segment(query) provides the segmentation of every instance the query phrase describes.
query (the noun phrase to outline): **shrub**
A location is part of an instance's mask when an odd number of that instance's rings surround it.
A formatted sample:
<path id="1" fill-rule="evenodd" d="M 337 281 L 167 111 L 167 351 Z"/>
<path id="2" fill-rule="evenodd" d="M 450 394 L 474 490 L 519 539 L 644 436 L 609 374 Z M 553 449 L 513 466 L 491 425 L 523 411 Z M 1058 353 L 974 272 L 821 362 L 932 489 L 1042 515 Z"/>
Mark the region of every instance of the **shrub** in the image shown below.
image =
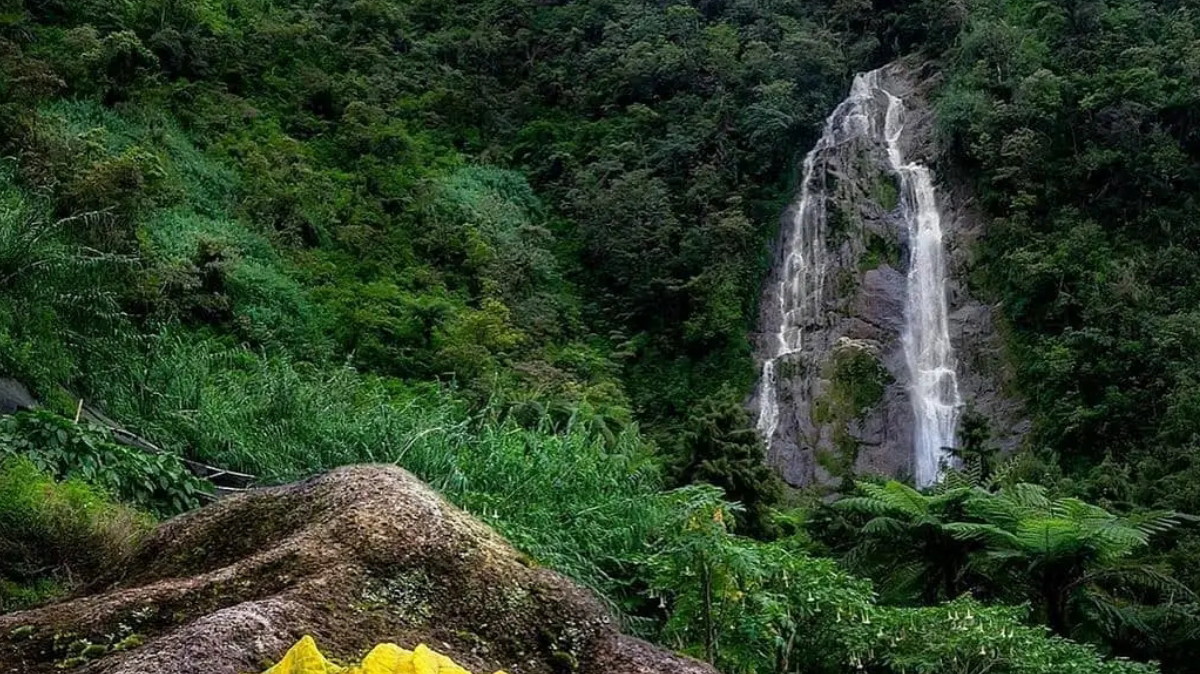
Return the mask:
<path id="1" fill-rule="evenodd" d="M 39 411 L 19 414 L 0 419 L 0 457 L 24 457 L 40 469 L 55 475 L 75 478 L 111 493 L 122 500 L 163 515 L 175 514 L 198 506 L 200 495 L 211 489 L 206 482 L 190 473 L 177 456 L 169 454 L 153 454 L 115 443 L 108 429 L 90 424 L 80 425 L 50 412 Z"/>
<path id="2" fill-rule="evenodd" d="M 148 531 L 151 520 L 147 515 L 109 500 L 105 493 L 76 478 L 59 483 L 28 458 L 9 458 L 0 465 L 0 610 L 11 610 L 38 601 L 126 560 L 137 541 Z"/>
<path id="3" fill-rule="evenodd" d="M 852 576 L 831 560 L 812 556 L 789 539 L 767 544 L 729 533 L 729 505 L 722 502 L 720 492 L 699 486 L 675 491 L 675 519 L 655 545 L 656 552 L 648 558 L 652 595 L 660 597 L 668 615 L 661 640 L 673 647 L 704 657 L 729 674 L 764 672 L 872 672 L 878 674 L 1060 674 L 1154 674 L 1157 666 L 1104 657 L 1094 648 L 1051 635 L 1046 627 L 1025 625 L 1027 606 L 986 606 L 966 596 L 934 607 L 882 607 L 867 582 Z"/>

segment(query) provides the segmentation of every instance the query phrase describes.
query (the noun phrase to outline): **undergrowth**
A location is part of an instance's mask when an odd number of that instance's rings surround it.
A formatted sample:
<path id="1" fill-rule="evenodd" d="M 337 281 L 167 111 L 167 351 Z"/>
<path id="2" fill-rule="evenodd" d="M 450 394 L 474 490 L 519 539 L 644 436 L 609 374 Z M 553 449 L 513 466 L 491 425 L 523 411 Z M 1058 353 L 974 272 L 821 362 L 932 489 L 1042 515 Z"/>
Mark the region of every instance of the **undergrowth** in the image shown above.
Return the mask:
<path id="1" fill-rule="evenodd" d="M 0 611 L 12 610 L 43 601 L 71 589 L 82 579 L 93 577 L 102 570 L 117 567 L 129 556 L 138 541 L 149 529 L 151 518 L 127 506 L 115 503 L 102 491 L 75 477 L 58 483 L 27 458 L 10 458 L 0 463 Z"/>

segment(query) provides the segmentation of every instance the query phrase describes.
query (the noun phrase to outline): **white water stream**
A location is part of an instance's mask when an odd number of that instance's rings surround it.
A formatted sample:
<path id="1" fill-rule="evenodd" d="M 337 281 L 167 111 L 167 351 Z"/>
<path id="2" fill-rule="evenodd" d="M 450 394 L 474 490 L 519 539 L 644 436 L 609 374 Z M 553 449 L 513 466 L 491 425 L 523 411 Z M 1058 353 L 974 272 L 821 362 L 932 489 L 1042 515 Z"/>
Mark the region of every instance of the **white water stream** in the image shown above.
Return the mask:
<path id="1" fill-rule="evenodd" d="M 863 138 L 886 146 L 890 170 L 900 181 L 899 210 L 907 226 L 910 255 L 902 341 L 909 374 L 909 392 L 914 418 L 914 480 L 919 487 L 936 483 L 954 440 L 961 403 L 958 389 L 955 358 L 949 338 L 944 247 L 940 215 L 930 171 L 922 164 L 905 162 L 901 149 L 905 110 L 903 101 L 880 85 L 880 70 L 857 75 L 847 98 L 827 118 L 822 136 L 804 160 L 800 197 L 786 236 L 778 284 L 772 293 L 778 304 L 778 326 L 759 379 L 757 428 L 769 445 L 775 441 L 780 418 L 779 367 L 784 357 L 804 352 L 804 330 L 822 325 L 825 320 L 823 305 L 829 252 L 826 245 L 828 203 L 831 191 L 826 183 L 826 156 L 848 141 Z"/>

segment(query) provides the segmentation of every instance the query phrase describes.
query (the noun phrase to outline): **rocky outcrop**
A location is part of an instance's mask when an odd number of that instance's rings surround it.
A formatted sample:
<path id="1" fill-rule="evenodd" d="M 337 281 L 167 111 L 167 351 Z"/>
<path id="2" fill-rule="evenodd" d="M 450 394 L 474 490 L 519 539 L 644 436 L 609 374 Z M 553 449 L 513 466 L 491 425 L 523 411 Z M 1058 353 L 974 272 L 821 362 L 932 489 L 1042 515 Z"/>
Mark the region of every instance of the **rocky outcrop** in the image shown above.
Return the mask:
<path id="1" fill-rule="evenodd" d="M 714 674 L 712 668 L 622 635 L 594 596 L 556 573 L 536 567 L 484 525 L 453 506 L 407 472 L 391 466 L 360 466 L 340 469 L 305 482 L 238 495 L 160 525 L 132 562 L 82 596 L 41 608 L 0 616 L 0 671 L 34 674 L 68 669 L 89 674 L 232 674 L 261 671 L 304 635 L 312 634 L 332 658 L 354 661 L 376 643 L 429 644 L 472 671 L 521 673 Z"/>
<path id="2" fill-rule="evenodd" d="M 779 415 L 767 459 L 793 486 L 837 485 L 844 476 L 880 474 L 906 479 L 913 476 L 914 416 L 908 393 L 909 376 L 901 336 L 904 330 L 909 250 L 908 229 L 899 209 L 897 176 L 889 170 L 886 145 L 870 133 L 843 133 L 815 158 L 813 183 L 825 193 L 822 238 L 820 285 L 807 280 L 817 308 L 806 313 L 796 342 L 802 346 L 775 363 Z M 1019 402 L 1005 391 L 1010 375 L 990 307 L 974 298 L 968 288 L 975 242 L 983 233 L 983 220 L 972 209 L 968 191 L 939 169 L 928 95 L 937 80 L 929 69 L 896 63 L 880 71 L 882 86 L 905 102 L 903 156 L 934 168 L 947 251 L 950 335 L 956 356 L 959 392 L 965 411 L 987 418 L 995 443 L 1003 452 L 1016 449 L 1028 428 Z M 764 287 L 756 351 L 760 363 L 779 351 L 775 331 L 780 324 L 779 284 L 784 251 L 796 233 L 795 205 L 783 214 L 778 257 Z M 764 394 L 761 385 L 749 406 L 757 411 Z"/>
<path id="3" fill-rule="evenodd" d="M 35 409 L 38 405 L 36 400 L 25 386 L 18 381 L 10 378 L 0 377 L 0 415 Z"/>

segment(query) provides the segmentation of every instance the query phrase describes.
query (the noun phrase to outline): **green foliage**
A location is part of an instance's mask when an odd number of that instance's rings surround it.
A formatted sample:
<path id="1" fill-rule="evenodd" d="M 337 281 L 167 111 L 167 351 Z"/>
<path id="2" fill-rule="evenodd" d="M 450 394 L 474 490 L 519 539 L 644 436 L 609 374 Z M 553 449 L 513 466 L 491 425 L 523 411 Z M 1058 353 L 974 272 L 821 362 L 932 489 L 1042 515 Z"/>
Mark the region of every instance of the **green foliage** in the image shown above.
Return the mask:
<path id="1" fill-rule="evenodd" d="M 175 455 L 152 454 L 116 443 L 107 429 L 89 424 L 78 424 L 50 412 L 38 411 L 0 417 L 0 459 L 24 456 L 40 469 L 60 478 L 76 479 L 141 508 L 166 515 L 176 514 L 200 505 L 200 495 L 211 490 L 207 483 L 191 474 Z"/>
<path id="2" fill-rule="evenodd" d="M 898 188 L 895 179 L 891 176 L 880 174 L 876 178 L 872 191 L 872 198 L 886 211 L 892 211 L 898 206 L 900 197 Z"/>
<path id="3" fill-rule="evenodd" d="M 866 249 L 859 261 L 859 271 L 865 271 L 877 268 L 885 264 L 895 269 L 900 267 L 901 251 L 898 243 L 873 232 L 866 232 Z"/>
<path id="4" fill-rule="evenodd" d="M 735 515 L 743 529 L 752 536 L 767 537 L 775 531 L 771 521 L 771 508 L 781 499 L 783 488 L 782 480 L 764 461 L 763 443 L 744 408 L 734 403 L 711 403 L 684 434 L 681 442 L 684 462 L 681 472 L 682 479 L 687 483 L 702 482 L 721 487 L 727 497 L 743 506 Z"/>
<path id="5" fill-rule="evenodd" d="M 988 2 L 973 3 L 945 53 L 947 77 L 938 97 L 938 124 L 955 173 L 968 176 L 990 220 L 974 281 L 999 307 L 1007 328 L 1017 387 L 1026 398 L 1033 425 L 1031 440 L 1067 490 L 1108 499 L 1121 482 L 1114 505 L 1200 512 L 1200 494 L 1192 488 L 1198 469 L 1195 449 L 1197 389 L 1195 309 L 1197 296 L 1196 195 L 1200 190 L 1200 143 L 1189 112 L 1200 103 L 1200 72 L 1195 68 L 1200 18 L 1188 4 L 1138 0 L 1054 3 Z M 1169 562 L 1185 583 L 1195 588 L 1199 576 L 1193 529 L 1166 537 L 1142 555 Z M 1122 637 L 1117 641 L 1126 652 L 1162 658 L 1181 672 L 1194 668 L 1195 636 L 1149 648 Z"/>
<path id="6" fill-rule="evenodd" d="M 987 418 L 969 406 L 960 417 L 957 444 L 951 451 L 952 455 L 961 462 L 963 473 L 969 475 L 976 484 L 984 483 L 992 479 L 995 473 L 999 449 L 991 443 L 992 432 Z"/>
<path id="7" fill-rule="evenodd" d="M 515 320 L 529 331 L 542 337 L 562 334 L 561 326 L 567 319 L 555 305 L 561 301 L 562 282 L 557 261 L 549 247 L 553 236 L 543 225 L 543 207 L 524 177 L 514 172 L 482 167 L 468 167 L 456 171 L 440 183 L 430 207 L 434 212 L 430 220 L 432 230 L 421 244 L 438 250 L 438 255 L 461 255 L 465 271 L 474 277 L 480 296 L 501 302 L 513 311 Z M 454 252 L 454 243 L 462 249 Z"/>
<path id="8" fill-rule="evenodd" d="M 1030 674 L 1155 672 L 1156 667 L 1102 658 L 1093 649 L 1048 635 L 1046 628 L 1024 625 L 1024 608 L 986 605 L 965 597 L 934 607 L 908 608 L 878 606 L 867 584 L 854 578 L 827 559 L 814 558 L 788 541 L 764 543 L 727 534 L 728 507 L 711 493 L 693 489 L 677 492 L 681 517 L 650 559 L 655 591 L 667 601 L 671 615 L 664 628 L 667 642 L 706 658 L 728 672 L 800 671 L 813 672 L 868 671 L 886 673 L 922 672 L 927 674 L 996 672 Z M 927 513 L 926 505 L 897 489 L 883 506 L 900 512 Z"/>
<path id="9" fill-rule="evenodd" d="M 858 484 L 863 495 L 843 499 L 835 503 L 834 510 L 849 514 L 857 529 L 853 544 L 844 551 L 845 559 L 849 567 L 878 580 L 888 601 L 904 602 L 916 598 L 928 605 L 957 598 L 970 584 L 974 569 L 972 554 L 981 546 L 958 536 L 953 525 L 963 517 L 963 509 L 970 492 L 965 488 L 951 489 L 935 494 L 924 494 L 902 483 L 890 481 L 882 485 L 867 483 Z"/>
<path id="10" fill-rule="evenodd" d="M 1164 603 L 1195 603 L 1196 597 L 1191 591 L 1165 573 L 1149 565 L 1128 563 L 1132 554 L 1148 545 L 1151 537 L 1174 528 L 1179 520 L 1173 512 L 1150 512 L 1122 518 L 1075 498 L 1050 499 L 1043 486 L 1018 484 L 995 493 L 978 491 L 966 503 L 967 514 L 973 521 L 952 525 L 958 538 L 986 542 L 994 568 L 989 569 L 989 578 L 1021 577 L 1042 617 L 1057 633 L 1112 636 L 1121 628 L 1147 629 L 1137 614 L 1145 589 L 1168 595 Z"/>
<path id="11" fill-rule="evenodd" d="M 159 318 L 176 318 L 192 324 L 221 326 L 247 343 L 276 350 L 283 349 L 304 357 L 319 358 L 327 355 L 331 347 L 323 332 L 327 319 L 266 239 L 234 221 L 206 217 L 190 210 L 179 209 L 161 212 L 147 222 L 143 231 L 144 246 L 151 265 L 146 274 L 145 302 Z"/>
<path id="12" fill-rule="evenodd" d="M 1048 634 L 1045 628 L 1023 624 L 1024 610 L 1018 607 L 983 606 L 967 597 L 932 608 L 884 608 L 859 627 L 860 632 L 873 633 L 877 639 L 878 661 L 888 667 L 887 671 L 929 674 L 976 674 L 980 672 L 998 672 L 1016 674 L 1056 674 L 1060 672 L 1081 672 L 1100 674 L 1148 674 L 1158 671 L 1154 666 L 1119 659 L 1103 660 L 1091 649 Z"/>
<path id="13" fill-rule="evenodd" d="M 816 559 L 781 543 L 765 544 L 730 535 L 728 531 L 734 509 L 720 500 L 720 492 L 691 488 L 674 493 L 679 508 L 665 540 L 656 545 L 657 551 L 649 560 L 654 593 L 668 600 L 670 616 L 664 626 L 664 638 L 673 645 L 705 659 L 727 672 L 790 671 L 791 666 L 804 666 L 810 671 L 834 671 L 849 664 L 848 644 L 843 641 L 843 624 L 862 619 L 870 609 L 871 594 L 866 583 L 849 577 L 829 560 Z"/>
<path id="14" fill-rule="evenodd" d="M 66 232 L 80 223 L 93 220 L 92 214 L 55 220 L 12 183 L 11 163 L 0 166 L 0 369 L 23 378 L 36 388 L 47 388 L 78 374 L 79 344 L 91 338 L 110 333 L 120 322 L 117 285 L 126 277 L 128 261 L 119 256 L 87 248 L 71 242 Z"/>
<path id="15" fill-rule="evenodd" d="M 1197 72 L 1181 65 L 1196 59 L 1195 36 L 1200 24 L 1191 8 L 1133 0 L 1052 6 L 981 2 L 950 56 L 950 77 L 939 100 L 940 124 L 957 162 L 976 174 L 979 192 L 995 223 L 984 246 L 980 278 L 1000 302 L 1011 328 L 1018 381 L 1029 398 L 1037 442 L 1059 453 L 1069 468 L 1093 466 L 1109 454 L 1136 468 L 1150 456 L 1188 441 L 1165 430 L 1181 428 L 1170 401 L 1188 398 L 1194 380 L 1188 343 L 1196 288 L 1190 245 L 1197 179 L 1195 131 L 1179 113 L 1196 105 Z M 1161 476 L 1146 464 L 1145 481 Z"/>
<path id="16" fill-rule="evenodd" d="M 13 610 L 57 594 L 80 580 L 120 565 L 149 526 L 149 518 L 125 506 L 114 504 L 101 492 L 78 479 L 56 482 L 27 458 L 6 458 L 0 464 L 0 611 Z"/>
<path id="17" fill-rule="evenodd" d="M 860 483 L 863 495 L 838 501 L 833 509 L 851 515 L 856 541 L 844 551 L 846 564 L 879 580 L 888 598 L 899 602 L 913 597 L 928 605 L 969 592 L 981 597 L 1032 603 L 1036 617 L 1058 633 L 1113 643 L 1141 632 L 1141 638 L 1153 642 L 1152 625 L 1164 611 L 1184 621 L 1197 600 L 1192 592 L 1162 569 L 1132 560 L 1134 554 L 1148 545 L 1151 537 L 1176 527 L 1180 518 L 1169 512 L 1149 512 L 1121 517 L 1075 498 L 1051 498 L 1044 487 L 1021 482 L 992 491 L 977 487 L 949 487 L 926 495 L 893 480 L 883 485 Z"/>

